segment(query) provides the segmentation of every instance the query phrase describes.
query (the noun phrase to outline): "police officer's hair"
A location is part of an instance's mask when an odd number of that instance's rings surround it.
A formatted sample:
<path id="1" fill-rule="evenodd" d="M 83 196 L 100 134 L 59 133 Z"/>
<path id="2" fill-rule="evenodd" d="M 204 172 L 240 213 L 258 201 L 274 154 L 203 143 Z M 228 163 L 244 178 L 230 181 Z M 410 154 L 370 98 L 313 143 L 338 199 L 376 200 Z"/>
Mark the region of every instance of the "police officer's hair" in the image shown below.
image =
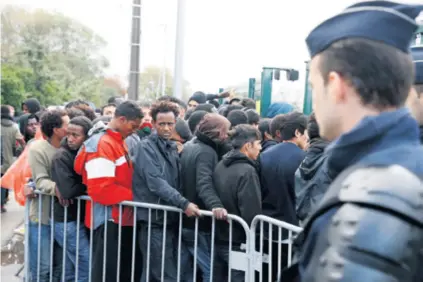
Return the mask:
<path id="1" fill-rule="evenodd" d="M 232 147 L 236 150 L 238 150 L 242 148 L 245 144 L 253 142 L 258 140 L 262 140 L 261 135 L 258 129 L 257 129 L 253 126 L 245 124 L 241 124 L 241 125 L 236 126 L 228 133 Z"/>
<path id="2" fill-rule="evenodd" d="M 413 64 L 409 55 L 389 45 L 368 39 L 358 38 L 350 38 L 336 42 L 320 54 L 320 64 L 319 69 L 326 85 L 328 82 L 330 72 L 336 72 L 346 80 L 356 91 L 361 98 L 363 105 L 369 105 L 379 110 L 391 107 L 399 107 L 403 106 L 407 98 L 414 79 L 414 73 Z"/>
<path id="3" fill-rule="evenodd" d="M 85 135 L 86 136 L 87 136 L 90 129 L 92 128 L 93 124 L 91 120 L 84 116 L 78 116 L 73 118 L 72 118 L 69 123 L 74 125 L 81 126 Z"/>
<path id="4" fill-rule="evenodd" d="M 157 103 L 153 104 L 150 110 L 150 114 L 154 122 L 155 121 L 157 120 L 157 115 L 160 113 L 166 113 L 173 112 L 176 120 L 177 116 L 178 118 L 179 112 L 178 106 L 174 105 L 176 104 L 172 102 L 167 100 L 162 100 L 164 101 L 158 101 Z"/>
<path id="5" fill-rule="evenodd" d="M 267 118 L 265 118 L 260 120 L 258 128 L 261 134 L 263 141 L 265 138 L 265 133 L 271 134 L 270 133 L 270 127 L 271 119 Z"/>
<path id="6" fill-rule="evenodd" d="M 276 132 L 280 130 L 280 137 L 282 141 L 290 140 L 294 138 L 297 129 L 302 135 L 307 127 L 307 119 L 305 115 L 301 113 L 297 112 L 290 112 L 292 113 L 278 115 L 272 119 L 270 126 L 271 133 L 273 137 L 276 137 Z"/>
<path id="7" fill-rule="evenodd" d="M 128 100 L 123 102 L 116 107 L 115 113 L 114 117 L 124 117 L 128 120 L 131 120 L 142 119 L 144 116 L 140 106 L 135 102 L 130 100 Z"/>

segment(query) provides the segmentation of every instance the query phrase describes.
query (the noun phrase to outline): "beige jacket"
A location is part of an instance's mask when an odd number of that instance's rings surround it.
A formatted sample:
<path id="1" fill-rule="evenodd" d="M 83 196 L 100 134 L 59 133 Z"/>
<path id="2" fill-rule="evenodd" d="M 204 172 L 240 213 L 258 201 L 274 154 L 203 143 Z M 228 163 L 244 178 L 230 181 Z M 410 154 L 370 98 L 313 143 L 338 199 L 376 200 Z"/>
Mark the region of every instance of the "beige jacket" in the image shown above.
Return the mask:
<path id="1" fill-rule="evenodd" d="M 36 185 L 37 190 L 50 195 L 55 195 L 55 190 L 56 184 L 51 179 L 51 165 L 54 154 L 59 150 L 53 146 L 46 140 L 35 140 L 30 146 L 28 154 L 28 161 L 32 174 L 32 178 Z M 40 216 L 42 224 L 48 225 L 49 223 L 51 209 L 51 205 L 53 201 L 52 197 L 43 195 L 38 195 L 38 197 L 32 200 L 30 204 L 30 213 L 29 217 L 31 221 L 37 223 Z M 41 199 L 41 215 L 39 215 L 39 202 Z"/>

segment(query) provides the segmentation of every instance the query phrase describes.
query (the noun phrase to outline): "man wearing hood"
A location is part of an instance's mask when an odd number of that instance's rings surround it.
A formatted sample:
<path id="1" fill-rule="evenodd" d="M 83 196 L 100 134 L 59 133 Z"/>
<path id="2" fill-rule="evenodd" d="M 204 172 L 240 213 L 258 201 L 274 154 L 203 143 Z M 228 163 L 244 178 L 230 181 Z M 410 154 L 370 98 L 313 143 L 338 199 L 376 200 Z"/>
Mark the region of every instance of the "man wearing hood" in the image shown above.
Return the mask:
<path id="1" fill-rule="evenodd" d="M 14 152 L 16 141 L 17 141 L 23 146 L 26 144 L 23 138 L 15 124 L 11 115 L 9 107 L 1 105 L 1 166 L 1 175 L 3 175 L 9 168 L 12 164 L 14 160 Z M 4 206 L 7 195 L 7 190 L 1 187 L 1 212 L 6 212 Z"/>
<path id="2" fill-rule="evenodd" d="M 213 183 L 219 197 L 224 207 L 229 214 L 237 215 L 250 224 L 255 216 L 261 213 L 261 193 L 257 159 L 261 150 L 261 139 L 260 132 L 254 127 L 250 125 L 237 125 L 229 134 L 233 150 L 226 154 L 216 167 L 213 174 Z M 216 277 L 216 281 L 228 281 L 228 276 L 229 250 L 228 250 L 230 234 L 229 225 L 227 222 L 218 221 L 216 224 L 216 257 L 214 263 L 214 277 Z M 244 229 L 238 224 L 234 222 L 232 228 L 232 251 L 241 251 L 241 244 L 245 243 L 246 238 Z M 244 281 L 245 273 L 237 270 L 231 270 L 231 281 Z"/>
<path id="3" fill-rule="evenodd" d="M 21 133 L 24 137 L 25 142 L 27 143 L 35 137 L 35 134 L 38 127 L 39 129 L 39 116 L 35 114 L 24 114 L 20 119 L 19 128 Z"/>
<path id="4" fill-rule="evenodd" d="M 227 138 L 230 125 L 229 121 L 225 118 L 217 114 L 207 114 L 201 121 L 195 134 L 195 138 L 191 141 L 186 143 L 181 154 L 181 174 L 183 191 L 182 195 L 192 202 L 197 203 L 200 209 L 213 211 L 217 219 L 225 219 L 227 213 L 217 195 L 213 182 L 213 172 L 218 162 L 218 149 L 224 142 Z M 199 221 L 199 227 L 197 253 L 197 262 L 203 274 L 203 281 L 210 281 L 211 236 L 210 232 L 212 224 L 211 218 L 207 217 Z M 186 244 L 188 252 L 183 252 L 184 258 L 194 256 L 195 220 L 186 218 L 183 223 L 184 227 L 182 234 L 183 240 Z"/>
<path id="5" fill-rule="evenodd" d="M 413 62 L 415 66 L 415 80 L 414 85 L 409 96 L 407 100 L 407 105 L 411 111 L 412 114 L 419 124 L 420 128 L 420 141 L 423 145 L 423 46 L 416 46 L 411 48 L 411 53 L 413 58 Z"/>
<path id="6" fill-rule="evenodd" d="M 303 222 L 316 207 L 326 191 L 331 180 L 325 166 L 323 164 L 326 159 L 324 151 L 329 142 L 321 138 L 319 134 L 319 128 L 313 112 L 309 118 L 307 125 L 307 131 L 309 139 L 309 144 L 304 159 L 297 170 L 295 174 L 296 211 L 299 220 Z"/>
<path id="7" fill-rule="evenodd" d="M 40 111 L 41 109 L 41 105 L 39 101 L 35 98 L 30 98 L 23 102 L 22 105 L 22 110 L 25 114 L 27 113 L 34 114 Z"/>
<path id="8" fill-rule="evenodd" d="M 199 104 L 204 104 L 208 101 L 207 100 L 206 94 L 200 91 L 197 91 L 192 95 L 188 101 L 188 109 L 192 109 L 196 108 Z"/>

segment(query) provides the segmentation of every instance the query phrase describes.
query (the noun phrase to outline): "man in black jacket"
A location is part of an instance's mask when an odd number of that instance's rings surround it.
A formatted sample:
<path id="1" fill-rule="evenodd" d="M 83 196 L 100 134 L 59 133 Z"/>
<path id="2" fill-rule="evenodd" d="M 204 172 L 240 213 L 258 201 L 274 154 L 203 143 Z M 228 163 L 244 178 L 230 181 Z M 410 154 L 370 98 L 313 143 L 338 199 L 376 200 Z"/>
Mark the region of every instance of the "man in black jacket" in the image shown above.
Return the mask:
<path id="1" fill-rule="evenodd" d="M 66 256 L 63 261 L 66 270 L 65 275 L 66 281 L 71 281 L 75 280 L 75 268 L 78 267 L 78 281 L 88 281 L 89 277 L 89 240 L 83 223 L 84 217 L 85 206 L 83 201 L 77 201 L 71 200 L 78 196 L 84 195 L 86 191 L 86 187 L 82 182 L 82 177 L 75 172 L 73 168 L 75 158 L 79 149 L 88 136 L 88 132 L 91 128 L 92 124 L 90 120 L 84 116 L 79 116 L 70 120 L 67 131 L 67 136 L 62 142 L 62 146 L 55 154 L 52 161 L 52 179 L 56 184 L 56 194 L 54 206 L 54 238 L 63 249 L 66 241 Z M 77 238 L 79 238 L 79 245 L 77 251 Z M 78 265 L 75 264 L 78 259 Z M 78 258 L 76 256 L 78 252 Z"/>
<path id="2" fill-rule="evenodd" d="M 226 154 L 218 164 L 213 174 L 213 181 L 216 191 L 228 213 L 239 216 L 250 224 L 255 216 L 261 213 L 261 193 L 257 162 L 256 161 L 261 150 L 261 136 L 259 131 L 254 127 L 250 125 L 237 125 L 230 133 L 230 138 L 233 148 L 230 152 Z M 214 264 L 214 277 L 219 277 L 219 281 L 227 281 L 229 254 L 228 246 L 229 242 L 229 224 L 226 222 L 217 222 L 216 245 L 216 260 Z M 232 233 L 232 250 L 241 250 L 241 244 L 245 243 L 246 237 L 244 229 L 238 224 L 234 222 Z M 237 270 L 231 270 L 231 281 L 244 281 L 245 273 Z"/>
<path id="3" fill-rule="evenodd" d="M 314 113 L 312 113 L 309 118 L 307 126 L 307 132 L 310 141 L 304 159 L 297 170 L 295 174 L 296 211 L 299 220 L 303 222 L 317 206 L 328 188 L 332 180 L 328 171 L 328 167 L 324 163 L 328 156 L 323 153 L 325 149 L 329 144 L 329 142 L 321 138 L 319 132 L 319 128 Z"/>
<path id="4" fill-rule="evenodd" d="M 151 115 L 156 132 L 141 141 L 134 151 L 133 163 L 134 167 L 133 180 L 133 189 L 134 201 L 154 204 L 169 205 L 182 209 L 187 216 L 199 216 L 200 212 L 197 206 L 181 195 L 180 174 L 180 163 L 175 143 L 170 140 L 179 112 L 178 108 L 174 103 L 167 101 L 161 101 L 151 107 Z M 162 250 L 165 250 L 164 267 L 164 281 L 177 281 L 177 258 L 175 249 L 178 245 L 177 234 L 178 218 L 175 214 L 170 212 L 165 215 L 163 211 L 155 209 L 150 210 L 138 207 L 137 218 L 142 222 L 140 230 L 140 247 L 143 257 L 149 258 L 149 269 L 147 269 L 147 260 L 144 260 L 142 282 L 161 281 L 162 259 Z M 167 225 L 165 234 L 163 225 Z"/>
<path id="5" fill-rule="evenodd" d="M 196 132 L 196 137 L 191 141 L 185 144 L 181 156 L 181 176 L 182 180 L 183 194 L 189 201 L 197 203 L 200 209 L 209 210 L 213 211 L 217 219 L 225 219 L 227 214 L 219 198 L 216 193 L 213 182 L 213 172 L 218 162 L 218 149 L 226 140 L 230 125 L 229 121 L 225 118 L 217 114 L 207 114 L 200 123 Z M 199 231 L 197 240 L 197 262 L 203 274 L 203 281 L 210 281 L 210 277 L 211 237 L 210 233 L 211 227 L 211 218 L 206 217 L 199 221 Z M 184 252 L 187 261 L 194 254 L 195 228 L 195 220 L 191 219 L 184 219 L 183 239 L 189 252 Z"/>

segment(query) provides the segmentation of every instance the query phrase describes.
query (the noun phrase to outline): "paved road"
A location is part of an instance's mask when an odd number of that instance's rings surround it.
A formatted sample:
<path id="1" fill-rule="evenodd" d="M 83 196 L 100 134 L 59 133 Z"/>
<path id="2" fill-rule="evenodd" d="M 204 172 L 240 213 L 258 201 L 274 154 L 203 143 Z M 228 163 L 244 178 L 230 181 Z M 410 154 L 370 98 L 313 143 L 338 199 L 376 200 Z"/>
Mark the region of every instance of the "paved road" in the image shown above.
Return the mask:
<path id="1" fill-rule="evenodd" d="M 24 207 L 19 206 L 14 200 L 13 193 L 11 193 L 9 201 L 6 206 L 7 212 L 0 215 L 1 229 L 1 265 L 0 270 L 1 276 L 0 280 L 9 282 L 22 281 L 22 272 L 19 278 L 15 276 L 22 265 L 23 261 L 24 245 L 23 246 L 24 211 Z"/>
<path id="2" fill-rule="evenodd" d="M 13 193 L 10 192 L 9 201 L 6 205 L 7 212 L 1 214 L 1 247 L 5 246 L 5 244 L 12 238 L 15 229 L 24 223 L 24 214 L 25 208 L 19 205 L 15 202 Z"/>

